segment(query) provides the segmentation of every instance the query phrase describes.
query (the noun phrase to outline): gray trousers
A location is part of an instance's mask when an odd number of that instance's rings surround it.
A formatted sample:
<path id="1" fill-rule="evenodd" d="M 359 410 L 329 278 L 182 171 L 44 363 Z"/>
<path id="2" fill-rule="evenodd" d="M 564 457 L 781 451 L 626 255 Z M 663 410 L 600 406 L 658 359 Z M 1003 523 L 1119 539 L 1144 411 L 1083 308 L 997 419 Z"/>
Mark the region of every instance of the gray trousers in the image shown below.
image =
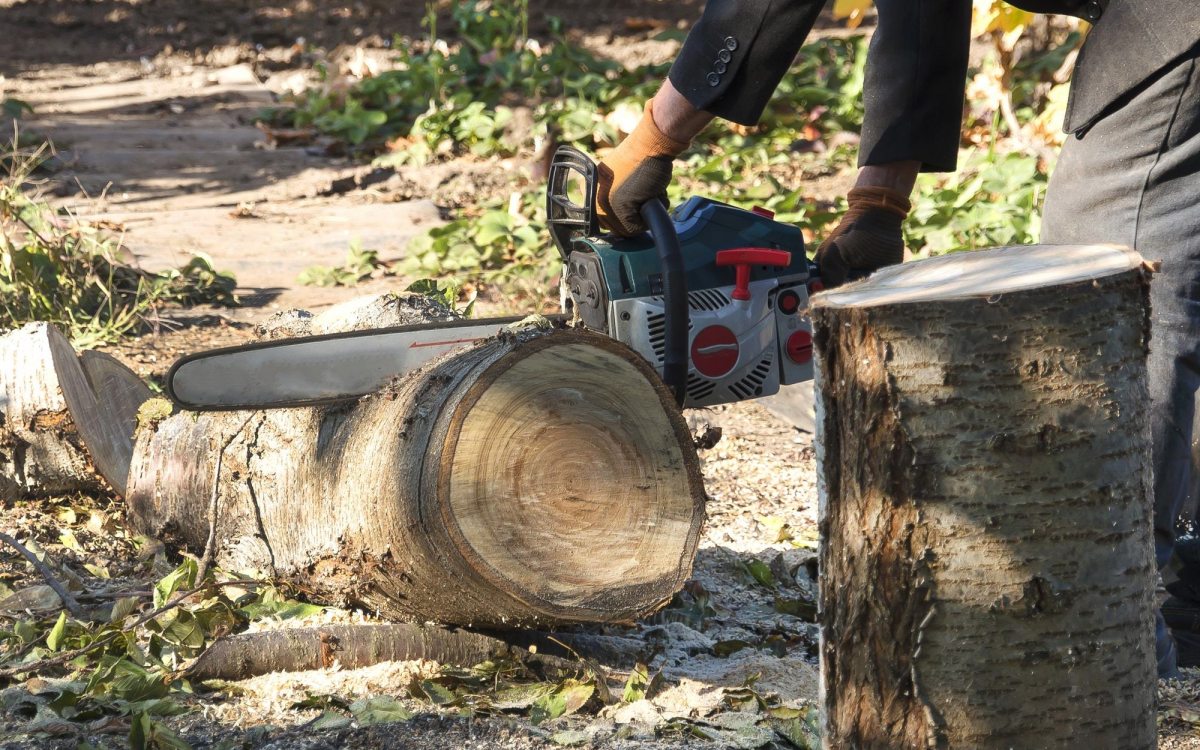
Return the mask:
<path id="1" fill-rule="evenodd" d="M 1052 176 L 1045 203 L 1042 241 L 1049 243 L 1116 243 L 1134 247 L 1147 259 L 1163 262 L 1151 285 L 1151 339 L 1148 367 L 1153 448 L 1156 558 L 1160 569 L 1171 559 L 1180 513 L 1195 514 L 1198 478 L 1196 441 L 1200 438 L 1200 216 L 1200 54 L 1200 47 L 1162 70 L 1085 133 L 1068 138 Z M 1160 616 L 1160 669 L 1171 645 Z"/>

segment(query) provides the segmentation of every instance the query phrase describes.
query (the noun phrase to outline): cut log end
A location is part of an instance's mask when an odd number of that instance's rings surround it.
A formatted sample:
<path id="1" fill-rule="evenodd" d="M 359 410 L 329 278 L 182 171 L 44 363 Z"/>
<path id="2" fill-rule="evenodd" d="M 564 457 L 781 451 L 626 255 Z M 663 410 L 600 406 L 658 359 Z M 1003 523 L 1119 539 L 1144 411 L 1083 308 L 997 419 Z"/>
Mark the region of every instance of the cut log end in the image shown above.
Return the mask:
<path id="1" fill-rule="evenodd" d="M 89 351 L 78 357 L 67 339 L 52 325 L 36 322 L 0 337 L 0 487 L 8 494 L 39 496 L 75 491 L 102 492 L 110 488 L 123 495 L 132 453 L 132 435 L 138 406 L 152 394 L 133 372 L 108 355 Z"/>
<path id="2" fill-rule="evenodd" d="M 821 294 L 814 303 L 824 307 L 866 307 L 893 304 L 978 298 L 1097 279 L 1141 267 L 1145 264 L 1139 254 L 1125 247 L 1114 245 L 1029 245 L 947 255 L 883 269 L 864 281 Z"/>
<path id="3" fill-rule="evenodd" d="M 445 493 L 444 519 L 461 553 L 497 586 L 552 616 L 573 619 L 620 612 L 629 617 L 665 602 L 685 581 L 698 540 L 704 498 L 695 456 L 686 450 L 688 435 L 668 394 L 625 348 L 595 336 L 553 335 L 494 364 L 458 405 L 447 438 L 440 480 Z"/>

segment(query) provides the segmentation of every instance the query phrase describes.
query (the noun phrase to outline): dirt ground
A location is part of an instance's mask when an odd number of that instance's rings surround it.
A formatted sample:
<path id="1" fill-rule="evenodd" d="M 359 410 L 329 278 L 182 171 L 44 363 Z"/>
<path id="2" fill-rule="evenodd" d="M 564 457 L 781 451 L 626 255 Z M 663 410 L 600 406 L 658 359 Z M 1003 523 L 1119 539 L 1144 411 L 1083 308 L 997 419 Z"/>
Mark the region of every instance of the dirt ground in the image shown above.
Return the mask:
<path id="1" fill-rule="evenodd" d="M 125 245 L 149 268 L 177 265 L 192 252 L 204 252 L 239 279 L 244 306 L 234 309 L 187 311 L 164 318 L 159 329 L 112 349 L 142 376 L 159 379 L 180 353 L 248 340 L 253 323 L 286 308 L 319 309 L 345 299 L 401 286 L 394 278 L 347 288 L 319 289 L 297 285 L 296 275 L 308 265 L 341 263 L 352 240 L 379 251 L 384 261 L 400 258 L 409 238 L 497 186 L 489 178 L 507 165 L 466 161 L 383 173 L 358 163 L 297 147 L 272 147 L 253 123 L 254 114 L 311 74 L 312 45 L 328 51 L 360 45 L 384 53 L 394 34 L 420 35 L 424 3 L 369 0 L 348 3 L 190 0 L 0 0 L 0 92 L 29 101 L 36 111 L 24 126 L 52 139 L 58 150 L 54 171 L 44 186 L 61 208 L 123 228 Z M 717 408 L 706 416 L 724 429 L 724 439 L 701 455 L 711 504 L 694 578 L 695 590 L 706 592 L 713 612 L 696 620 L 670 610 L 623 633 L 661 646 L 653 667 L 663 669 L 671 688 L 630 710 L 563 719 L 548 730 L 515 718 L 460 718 L 427 710 L 411 722 L 314 732 L 308 725 L 320 711 L 290 707 L 310 693 L 401 696 L 412 674 L 433 666 L 419 663 L 267 676 L 245 681 L 236 692 L 197 696 L 193 713 L 171 724 L 198 747 L 343 748 L 558 748 L 555 732 L 580 731 L 583 745 L 610 748 L 767 747 L 721 709 L 724 694 L 757 675 L 756 688 L 790 706 L 811 706 L 817 701 L 816 625 L 775 609 L 775 594 L 745 575 L 745 562 L 758 559 L 775 570 L 786 595 L 810 601 L 814 592 L 815 472 L 810 437 L 755 403 Z M 690 21 L 699 13 L 700 0 L 596 3 L 579 0 L 531 1 L 536 33 L 549 13 L 561 17 L 577 41 L 626 60 L 667 59 L 674 47 L 651 40 L 657 30 Z M 74 747 L 84 739 L 119 747 L 128 726 L 93 731 L 63 728 L 30 736 L 28 722 L 0 716 L 0 747 Z M 78 555 L 58 545 L 63 508 L 23 502 L 5 510 L 1 528 L 32 535 L 49 550 L 72 561 Z M 74 530 L 86 557 L 115 563 L 130 553 L 118 532 L 90 531 L 82 519 Z M 710 719 L 718 740 L 658 737 L 653 727 L 680 714 Z M 1161 748 L 1200 748 L 1190 723 L 1160 715 Z M 1162 687 L 1163 704 L 1194 706 L 1200 698 L 1200 672 L 1188 671 L 1189 681 Z M 716 643 L 783 643 L 780 649 L 746 648 L 727 656 L 713 655 Z M 0 552 L 14 588 L 31 577 Z M 95 501 L 97 511 L 119 520 L 120 504 Z"/>

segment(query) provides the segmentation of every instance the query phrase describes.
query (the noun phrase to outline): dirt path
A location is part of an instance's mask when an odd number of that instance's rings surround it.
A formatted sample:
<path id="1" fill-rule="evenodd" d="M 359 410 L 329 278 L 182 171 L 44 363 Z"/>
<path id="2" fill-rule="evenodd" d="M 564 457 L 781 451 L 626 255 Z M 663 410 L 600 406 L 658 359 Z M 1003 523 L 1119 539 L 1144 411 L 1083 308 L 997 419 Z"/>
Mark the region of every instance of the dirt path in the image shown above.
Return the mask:
<path id="1" fill-rule="evenodd" d="M 318 307 L 369 291 L 361 288 L 316 289 L 299 286 L 295 278 L 306 266 L 342 264 L 352 242 L 379 251 L 383 259 L 398 259 L 411 237 L 441 220 L 438 208 L 428 199 L 393 201 L 385 192 L 353 190 L 353 179 L 362 167 L 295 148 L 269 148 L 265 135 L 252 124 L 255 112 L 274 103 L 274 96 L 247 63 L 221 69 L 179 64 L 152 66 L 124 62 L 48 68 L 9 79 L 9 92 L 33 105 L 34 115 L 23 120 L 25 127 L 52 140 L 58 150 L 53 188 L 59 205 L 89 220 L 105 220 L 124 228 L 124 242 L 144 266 L 154 269 L 180 265 L 196 252 L 210 255 L 218 268 L 235 273 L 251 315 L 283 307 Z M 349 181 L 352 195 L 338 185 Z"/>

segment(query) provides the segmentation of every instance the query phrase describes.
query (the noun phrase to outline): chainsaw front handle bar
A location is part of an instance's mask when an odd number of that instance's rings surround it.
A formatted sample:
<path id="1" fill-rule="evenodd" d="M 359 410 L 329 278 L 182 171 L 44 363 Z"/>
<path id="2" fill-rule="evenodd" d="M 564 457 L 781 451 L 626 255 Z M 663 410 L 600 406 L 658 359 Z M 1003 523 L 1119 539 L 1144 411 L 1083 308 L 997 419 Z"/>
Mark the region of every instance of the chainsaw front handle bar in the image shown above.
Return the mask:
<path id="1" fill-rule="evenodd" d="M 689 310 L 687 284 L 681 248 L 674 224 L 664 204 L 657 200 L 652 200 L 641 206 L 640 213 L 652 236 L 658 253 L 662 275 L 665 319 L 665 341 L 662 379 L 672 391 L 678 404 L 682 406 L 686 397 L 688 371 L 689 367 L 688 344 Z"/>

